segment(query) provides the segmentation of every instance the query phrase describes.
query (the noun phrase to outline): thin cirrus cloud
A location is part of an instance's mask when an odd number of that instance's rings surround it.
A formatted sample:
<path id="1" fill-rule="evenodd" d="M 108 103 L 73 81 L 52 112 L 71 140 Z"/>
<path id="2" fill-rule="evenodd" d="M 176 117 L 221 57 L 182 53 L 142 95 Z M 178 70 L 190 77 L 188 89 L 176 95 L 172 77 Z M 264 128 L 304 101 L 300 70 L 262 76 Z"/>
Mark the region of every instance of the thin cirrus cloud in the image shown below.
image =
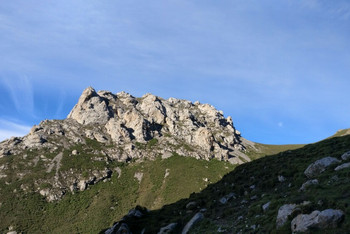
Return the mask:
<path id="1" fill-rule="evenodd" d="M 0 119 L 0 141 L 7 139 L 14 136 L 22 136 L 27 135 L 31 127 L 26 125 L 15 123 L 16 122 Z"/>
<path id="2" fill-rule="evenodd" d="M 0 7 L 0 90 L 7 94 L 0 98 L 1 119 L 13 118 L 32 126 L 44 118 L 64 118 L 75 103 L 83 89 L 89 86 L 114 92 L 125 91 L 137 96 L 150 92 L 165 98 L 174 97 L 210 103 L 234 118 L 235 124 L 248 139 L 269 143 L 300 143 L 319 140 L 337 129 L 349 127 L 350 111 L 344 108 L 349 97 L 346 87 L 350 86 L 347 76 L 350 72 L 350 64 L 349 2 L 341 0 L 330 3 L 320 0 L 292 1 L 206 1 L 114 1 L 21 1 L 5 1 Z M 279 128 L 278 122 L 283 122 L 283 128 Z M 293 130 L 299 134 L 289 135 Z M 308 131 L 303 131 L 307 125 Z"/>
<path id="3" fill-rule="evenodd" d="M 23 75 L 11 74 L 7 73 L 1 75 L 0 84 L 7 90 L 9 95 L 2 98 L 4 99 L 6 97 L 8 102 L 12 103 L 17 113 L 32 116 L 33 118 L 34 112 L 34 103 L 33 90 L 30 79 L 27 76 Z"/>

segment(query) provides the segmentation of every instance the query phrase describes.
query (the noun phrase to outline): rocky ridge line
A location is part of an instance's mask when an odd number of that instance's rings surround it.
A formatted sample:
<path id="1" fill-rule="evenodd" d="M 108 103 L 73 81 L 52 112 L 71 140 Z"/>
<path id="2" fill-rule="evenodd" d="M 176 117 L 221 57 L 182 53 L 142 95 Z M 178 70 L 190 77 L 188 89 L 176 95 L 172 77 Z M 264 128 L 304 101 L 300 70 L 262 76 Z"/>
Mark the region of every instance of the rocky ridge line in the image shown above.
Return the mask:
<path id="1" fill-rule="evenodd" d="M 135 142 L 145 143 L 154 138 L 158 139 L 163 146 L 162 154 L 174 152 L 173 148 L 166 146 L 173 145 L 186 145 L 193 147 L 191 151 L 188 147 L 174 151 L 179 154 L 207 160 L 213 158 L 239 164 L 251 160 L 240 152 L 245 149 L 239 132 L 233 127 L 232 117 L 224 118 L 222 111 L 218 111 L 212 106 L 208 104 L 193 103 L 189 101 L 172 98 L 166 100 L 151 94 L 147 94 L 140 98 L 136 98 L 124 92 L 119 93 L 115 95 L 110 92 L 104 91 L 97 92 L 91 87 L 84 91 L 80 98 L 78 103 L 67 117 L 75 120 L 82 125 L 98 125 L 103 126 L 107 136 L 110 140 L 119 145 Z M 130 156 L 134 156 L 132 152 L 129 152 Z M 129 148 L 133 150 L 133 144 Z"/>
<path id="2" fill-rule="evenodd" d="M 0 177 L 9 180 L 24 179 L 30 175 L 30 170 L 21 169 L 23 165 L 28 168 L 40 166 L 47 173 L 41 176 L 31 185 L 23 184 L 23 190 L 34 190 L 47 197 L 49 201 L 58 200 L 68 191 L 72 192 L 85 190 L 89 186 L 108 178 L 119 169 L 110 167 L 112 161 L 127 162 L 133 160 L 154 159 L 158 157 L 167 158 L 175 154 L 207 160 L 214 159 L 228 161 L 233 164 L 240 164 L 251 160 L 244 153 L 246 146 L 254 144 L 241 137 L 240 133 L 233 127 L 232 117 L 224 118 L 222 111 L 216 110 L 212 105 L 171 98 L 166 100 L 151 94 L 147 94 L 140 98 L 136 98 L 124 92 L 113 94 L 107 91 L 96 91 L 90 87 L 84 90 L 79 100 L 66 119 L 62 120 L 46 120 L 33 127 L 28 135 L 21 137 L 14 137 L 0 143 L 0 157 L 14 157 L 20 162 L 16 165 L 7 164 L 1 165 Z M 79 160 L 91 160 L 89 171 L 82 172 L 81 166 L 66 165 L 69 161 Z M 17 171 L 15 175 L 10 171 Z"/>

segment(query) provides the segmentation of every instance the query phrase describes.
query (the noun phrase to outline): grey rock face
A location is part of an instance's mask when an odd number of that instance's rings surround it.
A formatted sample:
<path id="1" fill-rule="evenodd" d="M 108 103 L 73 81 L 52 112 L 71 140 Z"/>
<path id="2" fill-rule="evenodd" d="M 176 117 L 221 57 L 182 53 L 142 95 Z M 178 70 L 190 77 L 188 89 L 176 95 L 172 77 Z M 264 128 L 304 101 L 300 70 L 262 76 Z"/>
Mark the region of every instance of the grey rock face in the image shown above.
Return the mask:
<path id="1" fill-rule="evenodd" d="M 325 169 L 331 165 L 336 164 L 341 162 L 337 159 L 333 157 L 326 157 L 316 161 L 308 166 L 308 167 L 304 172 L 305 175 L 309 178 L 313 178 L 317 176 L 322 173 Z"/>
<path id="2" fill-rule="evenodd" d="M 135 208 L 136 209 L 132 209 L 128 212 L 127 216 L 130 217 L 136 217 L 141 218 L 144 214 L 139 209 Z"/>
<path id="3" fill-rule="evenodd" d="M 347 168 L 349 168 L 350 166 L 350 161 L 349 163 L 345 163 L 338 166 L 334 169 L 336 171 L 341 170 Z"/>
<path id="4" fill-rule="evenodd" d="M 136 98 L 124 92 L 115 94 L 105 91 L 96 92 L 93 88 L 89 87 L 84 91 L 76 104 L 65 120 L 59 121 L 44 121 L 34 127 L 28 135 L 22 138 L 17 138 L 0 143 L 0 157 L 17 153 L 15 148 L 40 148 L 53 146 L 52 138 L 58 139 L 67 149 L 73 144 L 85 143 L 86 138 L 108 144 L 113 143 L 124 149 L 122 155 L 108 148 L 112 158 L 121 161 L 136 158 L 150 157 L 149 153 L 135 150 L 135 142 L 145 143 L 154 138 L 158 139 L 159 151 L 153 150 L 154 155 L 160 154 L 167 157 L 173 153 L 208 160 L 213 158 L 228 161 L 234 164 L 240 164 L 251 160 L 244 154 L 245 146 L 242 142 L 254 144 L 241 137 L 239 132 L 234 128 L 231 117 L 225 118 L 222 113 L 209 104 L 194 104 L 188 101 L 171 98 L 165 100 L 151 94 L 147 94 L 140 98 Z"/>
<path id="5" fill-rule="evenodd" d="M 281 182 L 281 183 L 286 181 L 286 178 L 284 176 L 280 175 L 278 177 L 278 181 Z"/>
<path id="6" fill-rule="evenodd" d="M 116 234 L 132 234 L 130 231 L 130 230 L 127 224 L 126 223 L 122 223 L 118 230 L 117 230 Z"/>
<path id="7" fill-rule="evenodd" d="M 115 94 L 105 91 L 96 92 L 93 88 L 89 87 L 84 91 L 76 104 L 65 120 L 45 120 L 32 128 L 29 134 L 23 137 L 16 137 L 0 142 L 0 157 L 16 157 L 21 154 L 24 160 L 27 156 L 25 152 L 41 152 L 27 165 L 43 165 L 45 173 L 52 173 L 52 178 L 45 178 L 34 184 L 34 190 L 46 197 L 50 201 L 59 199 L 67 192 L 83 191 L 90 186 L 108 178 L 113 171 L 107 164 L 104 169 L 85 171 L 84 176 L 80 170 L 66 166 L 63 171 L 61 165 L 67 157 L 73 157 L 78 160 L 85 156 L 87 148 L 92 165 L 95 161 L 115 161 L 126 162 L 133 160 L 154 159 L 161 154 L 164 159 L 176 154 L 207 160 L 214 158 L 235 164 L 239 164 L 250 161 L 249 157 L 244 154 L 245 146 L 252 143 L 241 137 L 239 132 L 233 127 L 232 117 L 225 118 L 222 113 L 209 104 L 193 103 L 189 101 L 172 98 L 166 100 L 148 93 L 140 98 L 136 98 L 124 92 Z M 52 189 L 44 190 L 39 186 L 43 184 L 52 184 Z M 4 178 L 11 167 L 1 171 L 0 177 Z M 18 172 L 16 176 L 21 180 L 27 172 Z M 134 176 L 141 182 L 142 176 L 140 173 Z M 49 154 L 57 156 L 45 157 Z M 68 152 L 63 156 L 63 152 Z"/>
<path id="8" fill-rule="evenodd" d="M 104 97 L 99 96 L 93 88 L 89 87 L 89 88 L 85 89 L 80 98 L 77 104 L 73 109 L 68 116 L 68 118 L 75 119 L 78 123 L 82 124 L 86 124 L 97 123 L 97 124 L 106 123 L 110 117 L 111 113 L 108 107 L 108 100 Z"/>
<path id="9" fill-rule="evenodd" d="M 341 156 L 342 160 L 346 160 L 345 161 L 350 159 L 350 151 L 349 151 L 345 153 Z"/>
<path id="10" fill-rule="evenodd" d="M 68 116 L 69 119 L 74 119 L 79 123 L 84 125 L 94 123 L 105 127 L 105 131 L 113 141 L 119 144 L 134 141 L 145 142 L 153 138 L 160 138 L 166 141 L 173 141 L 193 147 L 195 150 L 189 150 L 189 147 L 179 148 L 175 151 L 180 154 L 184 154 L 198 158 L 209 159 L 214 157 L 220 160 L 227 160 L 235 158 L 234 163 L 240 163 L 251 160 L 248 158 L 240 159 L 242 155 L 240 151 L 244 150 L 244 146 L 241 142 L 239 132 L 233 127 L 232 118 L 224 118 L 222 112 L 217 110 L 212 106 L 208 104 L 194 104 L 188 101 L 172 98 L 165 100 L 151 94 L 147 94 L 140 98 L 136 98 L 124 92 L 114 95 L 106 91 L 96 93 L 95 89 L 89 88 L 84 91 L 77 104 Z M 165 136 L 172 136 L 168 140 Z M 170 152 L 174 150 L 169 149 Z"/>
<path id="11" fill-rule="evenodd" d="M 177 225 L 177 223 L 172 223 L 164 227 L 162 227 L 158 233 L 159 234 L 165 234 L 172 233 L 175 229 Z"/>
<path id="12" fill-rule="evenodd" d="M 116 232 L 118 230 L 116 230 L 119 224 L 120 223 L 115 223 L 113 226 L 105 231 L 105 234 L 112 234 Z"/>
<path id="13" fill-rule="evenodd" d="M 221 198 L 219 201 L 221 204 L 225 204 L 230 200 L 233 198 L 235 198 L 235 194 L 233 193 L 229 193 L 229 194 Z"/>
<path id="14" fill-rule="evenodd" d="M 134 178 L 136 178 L 139 182 L 140 184 L 141 182 L 143 177 L 143 173 L 141 172 L 136 172 L 134 176 Z"/>
<path id="15" fill-rule="evenodd" d="M 193 201 L 191 203 L 190 201 L 187 205 L 186 203 L 186 209 L 189 209 L 190 210 L 196 207 L 197 203 Z"/>
<path id="16" fill-rule="evenodd" d="M 269 202 L 268 202 L 263 205 L 262 206 L 263 211 L 265 212 L 269 209 L 271 202 L 270 200 Z"/>
<path id="17" fill-rule="evenodd" d="M 192 218 L 185 226 L 182 231 L 182 234 L 187 234 L 192 227 L 198 222 L 202 220 L 204 217 L 205 216 L 201 213 L 199 212 L 195 214 Z"/>
<path id="18" fill-rule="evenodd" d="M 301 189 L 300 187 L 299 191 L 304 191 L 309 187 L 313 185 L 316 185 L 320 182 L 316 179 L 312 179 L 314 180 L 309 180 L 302 184 Z"/>
<path id="19" fill-rule="evenodd" d="M 285 204 L 279 208 L 277 217 L 276 222 L 276 227 L 279 228 L 281 227 L 287 222 L 288 218 L 293 212 L 297 207 L 297 205 L 295 204 Z"/>
<path id="20" fill-rule="evenodd" d="M 319 210 L 314 211 L 310 214 L 301 214 L 294 218 L 291 223 L 291 228 L 293 232 L 306 232 L 310 230 L 311 228 L 316 229 L 320 229 L 333 228 L 337 227 L 338 223 L 341 222 L 344 216 L 344 212 L 340 210 L 326 209 L 328 210 L 318 211 Z"/>

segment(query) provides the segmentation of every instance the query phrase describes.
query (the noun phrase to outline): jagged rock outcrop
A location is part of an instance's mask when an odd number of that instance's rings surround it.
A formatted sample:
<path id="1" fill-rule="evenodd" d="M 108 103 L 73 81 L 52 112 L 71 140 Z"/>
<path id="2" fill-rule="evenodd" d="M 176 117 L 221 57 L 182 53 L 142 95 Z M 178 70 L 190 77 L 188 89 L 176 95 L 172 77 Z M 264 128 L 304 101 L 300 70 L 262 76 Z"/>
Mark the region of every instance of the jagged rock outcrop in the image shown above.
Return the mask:
<path id="1" fill-rule="evenodd" d="M 327 169 L 326 168 L 334 164 L 340 163 L 341 162 L 337 159 L 333 157 L 327 157 L 320 159 L 309 165 L 307 169 L 305 170 L 304 174 L 309 178 L 313 178 L 317 176 Z"/>
<path id="2" fill-rule="evenodd" d="M 341 156 L 342 160 L 346 160 L 345 161 L 350 159 L 350 151 L 346 152 Z"/>
<path id="3" fill-rule="evenodd" d="M 327 210 L 319 211 L 317 210 L 312 212 L 311 214 L 301 214 L 294 218 L 291 223 L 291 228 L 293 232 L 306 232 L 312 230 L 319 229 L 323 230 L 324 229 L 335 228 L 342 220 L 344 216 L 344 212 L 340 210 L 329 209 L 325 209 Z"/>
<path id="4" fill-rule="evenodd" d="M 124 92 L 119 93 L 115 95 L 109 92 L 103 91 L 96 92 L 93 88 L 89 87 L 84 91 L 76 105 L 65 120 L 61 121 L 46 120 L 33 127 L 30 133 L 22 138 L 13 138 L 0 144 L 1 157 L 17 153 L 21 150 L 31 148 L 51 148 L 55 145 L 67 148 L 77 143 L 85 143 L 86 138 L 92 139 L 102 143 L 111 143 L 123 147 L 124 151 L 122 155 L 111 148 L 108 153 L 113 159 L 122 160 L 133 158 L 153 157 L 148 153 L 147 155 L 137 151 L 135 143 L 145 143 L 154 138 L 158 139 L 159 147 L 153 150 L 154 155 L 171 152 L 206 160 L 213 158 L 224 160 L 235 159 L 230 161 L 238 164 L 251 160 L 242 153 L 245 148 L 239 132 L 234 128 L 231 117 L 225 118 L 222 113 L 209 104 L 194 104 L 189 101 L 172 98 L 165 100 L 148 93 L 141 98 L 136 98 Z"/>
<path id="5" fill-rule="evenodd" d="M 344 163 L 338 166 L 334 169 L 336 171 L 341 170 L 347 168 L 349 168 L 350 166 L 350 162 L 348 163 Z"/>
<path id="6" fill-rule="evenodd" d="M 223 113 L 217 110 L 212 106 L 208 104 L 194 104 L 189 101 L 172 98 L 165 100 L 151 94 L 147 94 L 140 98 L 136 98 L 124 92 L 119 93 L 115 95 L 109 92 L 103 91 L 97 92 L 90 87 L 84 91 L 77 104 L 68 116 L 68 118 L 76 120 L 80 124 L 87 125 L 96 124 L 102 126 L 110 139 L 117 144 L 122 144 L 131 143 L 135 141 L 144 143 L 153 138 L 161 139 L 162 146 L 163 151 L 174 151 L 178 153 L 204 159 L 216 158 L 220 160 L 226 160 L 236 157 L 237 159 L 236 163 L 241 163 L 245 161 L 249 161 L 249 158 L 240 158 L 240 151 L 245 148 L 241 141 L 240 133 L 234 128 L 231 117 L 224 118 Z M 171 145 L 183 146 L 175 150 L 164 146 Z"/>
<path id="7" fill-rule="evenodd" d="M 48 201 L 58 200 L 67 192 L 83 191 L 92 185 L 100 181 L 108 179 L 115 170 L 109 166 L 109 162 L 114 161 L 127 162 L 131 160 L 154 159 L 158 157 L 167 158 L 175 154 L 207 160 L 214 159 L 228 161 L 234 164 L 240 164 L 251 160 L 244 153 L 247 144 L 254 144 L 241 137 L 239 132 L 233 127 L 232 117 L 225 118 L 222 112 L 207 104 L 193 103 L 189 101 L 170 98 L 166 100 L 151 94 L 147 94 L 140 98 L 136 98 L 125 92 L 115 94 L 105 91 L 97 92 L 89 86 L 82 94 L 78 101 L 65 120 L 45 120 L 32 128 L 29 134 L 23 137 L 14 137 L 0 143 L 0 157 L 23 157 L 22 164 L 31 167 L 39 166 L 47 173 L 35 182 L 32 189 L 46 197 Z M 1 178 L 6 177 L 6 171 L 19 170 L 8 165 L 2 165 L 5 169 L 1 171 Z M 28 169 L 17 173 L 17 178 L 22 179 L 27 175 Z M 80 167 L 89 160 L 89 170 L 83 171 Z"/>
<path id="8" fill-rule="evenodd" d="M 168 234 L 173 233 L 173 232 L 177 225 L 177 223 L 172 223 L 168 225 L 164 227 L 163 227 L 159 230 L 158 234 Z"/>
<path id="9" fill-rule="evenodd" d="M 140 218 L 142 217 L 149 212 L 146 208 L 138 206 L 133 209 L 130 210 L 127 215 L 124 216 L 121 220 L 122 221 L 117 222 L 110 228 L 109 228 L 103 232 L 106 234 L 127 234 L 132 233 L 129 228 L 129 227 L 126 222 L 128 220 L 134 218 Z"/>
<path id="10" fill-rule="evenodd" d="M 181 233 L 183 234 L 187 234 L 192 227 L 198 222 L 202 220 L 204 217 L 204 215 L 200 212 L 199 212 L 195 214 L 190 221 L 186 224 Z"/>
<path id="11" fill-rule="evenodd" d="M 279 228 L 281 227 L 287 222 L 288 218 L 293 212 L 297 207 L 297 205 L 295 204 L 285 204 L 279 208 L 276 220 L 276 227 Z"/>

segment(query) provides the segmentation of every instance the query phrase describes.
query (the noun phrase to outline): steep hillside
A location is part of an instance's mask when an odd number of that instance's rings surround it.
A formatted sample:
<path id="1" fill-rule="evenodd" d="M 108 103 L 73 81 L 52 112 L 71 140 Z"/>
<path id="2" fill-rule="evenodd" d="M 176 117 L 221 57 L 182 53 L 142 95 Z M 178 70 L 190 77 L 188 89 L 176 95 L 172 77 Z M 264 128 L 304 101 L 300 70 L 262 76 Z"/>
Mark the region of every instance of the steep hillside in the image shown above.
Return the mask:
<path id="1" fill-rule="evenodd" d="M 158 209 L 164 205 L 173 203 L 183 198 L 187 198 L 193 192 L 198 192 L 205 188 L 208 184 L 216 182 L 235 167 L 232 164 L 216 160 L 208 161 L 175 155 L 167 159 L 146 160 L 142 162 L 108 164 L 117 168 L 115 172 L 104 182 L 91 185 L 84 191 L 77 191 L 73 193 L 68 193 L 59 201 L 47 202 L 44 196 L 32 190 L 22 190 L 24 181 L 33 181 L 36 171 L 21 180 L 0 179 L 0 233 L 6 233 L 11 227 L 18 232 L 33 233 L 97 233 L 102 229 L 112 224 L 119 219 L 133 207 L 137 205 L 147 206 L 151 209 Z M 10 157 L 0 159 L 1 164 L 9 162 Z M 47 183 L 43 188 L 51 186 Z"/>
<path id="2" fill-rule="evenodd" d="M 350 135 L 350 129 L 343 129 L 339 130 L 332 136 L 330 137 L 338 137 L 343 136 Z"/>
<path id="3" fill-rule="evenodd" d="M 199 192 L 209 185 L 217 182 L 226 174 L 232 171 L 236 166 L 267 155 L 289 149 L 294 149 L 302 145 L 277 146 L 257 144 L 243 138 L 234 126 L 231 117 L 225 118 L 222 112 L 217 110 L 211 105 L 172 98 L 166 100 L 148 93 L 139 99 L 123 92 L 115 94 L 105 91 L 96 92 L 93 88 L 87 88 L 82 94 L 77 104 L 65 120 L 46 120 L 33 127 L 28 135 L 21 137 L 14 137 L 0 143 L 0 232 L 14 231 L 28 233 L 77 233 L 97 232 L 119 220 L 133 207 L 140 205 L 154 210 L 188 197 L 195 192 Z"/>
<path id="4" fill-rule="evenodd" d="M 239 166 L 216 184 L 212 184 L 199 193 L 191 194 L 190 199 L 184 199 L 158 210 L 148 211 L 140 207 L 136 208 L 105 233 L 114 233 L 118 230 L 129 230 L 133 233 L 186 233 L 187 229 L 191 233 L 290 233 L 294 231 L 305 231 L 315 233 L 348 233 L 350 229 L 350 151 L 350 136 L 331 138 L 296 150 L 283 152 L 276 155 L 265 157 Z M 191 227 L 191 222 L 195 224 Z"/>
<path id="5" fill-rule="evenodd" d="M 78 102 L 66 119 L 62 120 L 46 120 L 33 127 L 28 135 L 20 138 L 15 137 L 0 143 L 0 158 L 4 158 L 1 168 L 1 179 L 7 183 L 21 180 L 21 190 L 38 192 L 49 201 L 59 200 L 66 194 L 85 190 L 92 185 L 108 179 L 117 171 L 116 162 L 122 162 L 141 161 L 146 159 L 167 158 L 175 154 L 192 157 L 198 159 L 227 161 L 233 164 L 240 164 L 251 160 L 246 154 L 246 147 L 255 144 L 241 137 L 239 132 L 234 128 L 231 117 L 225 118 L 222 113 L 209 104 L 192 103 L 188 101 L 172 98 L 165 100 L 150 94 L 146 94 L 141 98 L 136 98 L 126 93 L 122 92 L 115 95 L 106 91 L 97 92 L 92 88 L 87 88 L 80 97 Z"/>

